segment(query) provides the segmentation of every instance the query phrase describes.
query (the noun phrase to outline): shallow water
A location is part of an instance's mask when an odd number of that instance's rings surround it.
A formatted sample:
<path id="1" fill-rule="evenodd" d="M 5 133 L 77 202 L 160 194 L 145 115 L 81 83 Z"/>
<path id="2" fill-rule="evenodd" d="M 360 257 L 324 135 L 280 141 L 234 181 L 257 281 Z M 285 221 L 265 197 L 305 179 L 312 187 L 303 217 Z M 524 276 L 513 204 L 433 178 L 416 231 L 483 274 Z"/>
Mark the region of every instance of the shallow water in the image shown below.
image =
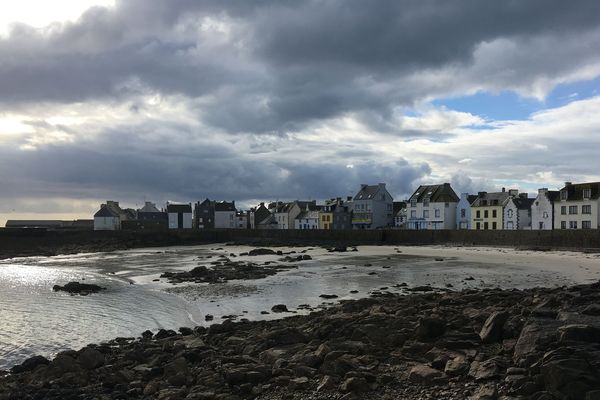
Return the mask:
<path id="1" fill-rule="evenodd" d="M 292 311 L 303 303 L 314 307 L 325 306 L 319 294 L 334 294 L 340 297 L 335 300 L 365 297 L 372 291 L 387 287 L 386 291 L 403 293 L 392 285 L 405 282 L 410 286 L 430 284 L 441 288 L 451 284 L 454 289 L 474 287 L 525 287 L 569 284 L 567 277 L 555 272 L 534 270 L 521 265 L 474 263 L 454 258 L 437 261 L 431 257 L 397 254 L 391 246 L 385 254 L 367 254 L 361 250 L 357 253 L 329 254 L 322 249 L 307 250 L 315 259 L 296 263 L 297 267 L 260 280 L 234 281 L 218 285 L 196 284 L 170 285 L 163 279 L 154 281 L 164 271 L 188 270 L 198 265 L 207 265 L 219 255 L 248 251 L 248 247 L 223 247 L 219 250 L 213 245 L 156 249 L 140 249 L 107 253 L 82 254 L 65 256 L 20 258 L 0 261 L 0 369 L 7 368 L 34 354 L 41 354 L 49 357 L 66 348 L 78 349 L 88 344 L 123 336 L 139 336 L 144 330 L 173 329 L 207 323 L 204 318 L 206 314 L 213 314 L 217 323 L 225 315 L 236 315 L 240 318 L 256 319 L 275 318 L 292 314 L 274 314 L 262 315 L 261 311 L 270 311 L 273 304 L 284 303 Z M 52 286 L 70 281 L 93 283 L 106 287 L 107 291 L 87 296 L 76 296 L 52 291 Z M 258 262 L 279 260 L 277 256 L 235 258 Z M 465 282 L 466 276 L 475 278 Z"/>

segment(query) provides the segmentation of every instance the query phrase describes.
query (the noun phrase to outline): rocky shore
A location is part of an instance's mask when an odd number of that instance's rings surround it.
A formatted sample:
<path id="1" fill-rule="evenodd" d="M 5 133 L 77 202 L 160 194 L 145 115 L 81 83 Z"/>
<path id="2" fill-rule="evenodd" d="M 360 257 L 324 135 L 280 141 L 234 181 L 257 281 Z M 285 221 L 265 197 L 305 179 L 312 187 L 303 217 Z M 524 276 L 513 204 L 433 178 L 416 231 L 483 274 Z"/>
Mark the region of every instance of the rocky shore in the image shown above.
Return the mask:
<path id="1" fill-rule="evenodd" d="M 39 356 L 28 360 L 0 378 L 0 399 L 311 399 L 477 399 L 600 400 L 600 283 L 570 287 L 517 290 L 476 290 L 457 292 L 433 292 L 398 295 L 385 294 L 361 300 L 347 301 L 325 310 L 272 321 L 228 321 L 208 327 L 182 328 L 178 331 L 145 332 L 138 338 L 118 338 L 106 343 L 86 347 L 78 351 L 63 351 L 51 361 Z"/>

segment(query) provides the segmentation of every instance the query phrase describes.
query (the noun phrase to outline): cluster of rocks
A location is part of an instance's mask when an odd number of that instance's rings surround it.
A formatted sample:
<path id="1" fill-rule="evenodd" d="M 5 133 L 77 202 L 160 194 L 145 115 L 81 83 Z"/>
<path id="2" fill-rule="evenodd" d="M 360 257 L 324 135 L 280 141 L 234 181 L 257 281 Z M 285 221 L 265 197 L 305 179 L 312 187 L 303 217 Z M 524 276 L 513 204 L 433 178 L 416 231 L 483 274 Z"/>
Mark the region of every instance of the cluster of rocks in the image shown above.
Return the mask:
<path id="1" fill-rule="evenodd" d="M 96 293 L 106 289 L 106 288 L 93 284 L 88 284 L 76 282 L 70 282 L 64 285 L 65 286 L 55 285 L 53 287 L 53 291 L 62 291 L 70 293 L 72 295 L 78 294 L 84 296 L 92 293 Z"/>
<path id="2" fill-rule="evenodd" d="M 488 289 L 457 292 L 431 292 L 401 296 L 392 294 L 341 303 L 325 310 L 272 321 L 226 321 L 209 327 L 183 328 L 179 332 L 162 330 L 154 335 L 148 331 L 139 338 L 121 338 L 99 345 L 91 345 L 79 351 L 63 351 L 51 361 L 38 356 L 12 369 L 10 374 L 0 379 L 0 400 L 93 398 L 98 399 L 258 399 L 475 399 L 591 400 L 600 398 L 600 283 L 566 288 L 515 290 Z"/>
<path id="3" fill-rule="evenodd" d="M 297 267 L 292 265 L 270 265 L 270 262 L 265 265 L 259 265 L 254 263 L 242 261 L 232 261 L 225 257 L 222 261 L 213 262 L 211 267 L 201 266 L 196 267 L 189 271 L 179 272 L 165 272 L 159 277 L 165 278 L 172 283 L 192 282 L 199 283 L 223 283 L 232 280 L 247 280 L 262 279 L 276 274 L 280 271 Z"/>
<path id="4" fill-rule="evenodd" d="M 328 252 L 332 253 L 333 252 L 346 252 L 348 251 L 357 252 L 358 250 L 356 246 L 351 246 L 349 250 L 349 246 L 345 245 L 337 245 L 337 246 L 329 248 L 327 248 Z"/>

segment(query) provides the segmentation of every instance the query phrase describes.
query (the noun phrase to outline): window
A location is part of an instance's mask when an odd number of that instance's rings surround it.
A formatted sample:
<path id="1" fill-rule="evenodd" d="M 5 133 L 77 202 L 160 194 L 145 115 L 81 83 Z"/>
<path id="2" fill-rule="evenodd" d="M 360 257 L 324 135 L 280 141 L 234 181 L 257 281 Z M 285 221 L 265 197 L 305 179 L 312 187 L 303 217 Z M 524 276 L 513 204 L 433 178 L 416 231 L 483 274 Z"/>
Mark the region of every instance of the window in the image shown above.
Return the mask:
<path id="1" fill-rule="evenodd" d="M 423 210 L 423 218 L 429 218 L 429 210 Z"/>
<path id="2" fill-rule="evenodd" d="M 445 208 L 449 208 L 449 204 L 447 201 L 445 204 Z"/>
<path id="3" fill-rule="evenodd" d="M 484 218 L 488 218 L 489 214 L 488 210 L 484 210 Z"/>
<path id="4" fill-rule="evenodd" d="M 566 190 L 562 190 L 564 191 L 561 191 L 560 196 L 561 200 L 567 200 L 568 196 L 568 192 Z"/>
<path id="5" fill-rule="evenodd" d="M 549 214 L 547 213 L 549 212 L 543 212 L 543 218 L 547 219 Z"/>
<path id="6" fill-rule="evenodd" d="M 591 189 L 587 188 L 589 189 L 583 189 L 583 198 L 585 199 L 589 199 L 591 196 Z"/>
<path id="7" fill-rule="evenodd" d="M 465 218 L 466 216 L 466 209 L 462 208 L 461 211 L 460 216 L 461 214 L 461 218 Z"/>
<path id="8" fill-rule="evenodd" d="M 435 209 L 435 217 L 438 218 L 440 217 L 440 213 L 441 214 L 439 209 Z"/>
<path id="9" fill-rule="evenodd" d="M 484 230 L 488 230 L 489 229 L 489 225 L 488 222 L 484 222 Z"/>
<path id="10" fill-rule="evenodd" d="M 481 229 L 481 225 L 480 222 L 477 222 L 476 225 L 476 229 L 479 230 Z"/>
<path id="11" fill-rule="evenodd" d="M 507 212 L 507 216 L 508 218 L 512 218 L 513 216 L 513 211 L 514 210 L 510 209 Z"/>
<path id="12" fill-rule="evenodd" d="M 582 205 L 582 214 L 591 214 L 591 205 Z"/>
<path id="13" fill-rule="evenodd" d="M 495 218 L 497 217 L 497 210 L 492 210 L 492 217 Z"/>
<path id="14" fill-rule="evenodd" d="M 576 206 L 569 206 L 569 214 L 571 215 L 578 214 L 578 206 L 574 205 Z"/>
<path id="15" fill-rule="evenodd" d="M 425 198 L 423 201 L 423 207 L 428 207 L 429 205 L 429 198 Z"/>
<path id="16" fill-rule="evenodd" d="M 561 206 L 561 215 L 566 215 L 567 213 L 566 211 L 567 207 L 565 206 Z"/>
<path id="17" fill-rule="evenodd" d="M 477 210 L 476 213 L 476 217 L 479 218 L 480 218 L 480 210 Z"/>
<path id="18" fill-rule="evenodd" d="M 561 221 L 561 229 L 566 229 L 566 221 Z"/>
<path id="19" fill-rule="evenodd" d="M 582 221 L 582 229 L 591 229 L 591 221 Z"/>
<path id="20" fill-rule="evenodd" d="M 577 229 L 577 221 L 569 221 L 569 228 L 572 229 Z"/>
<path id="21" fill-rule="evenodd" d="M 411 210 L 411 218 L 414 218 L 412 219 L 416 218 L 416 210 Z"/>
<path id="22" fill-rule="evenodd" d="M 411 199 L 411 207 L 416 207 L 417 205 L 417 200 L 415 199 Z"/>
<path id="23" fill-rule="evenodd" d="M 492 224 L 492 229 L 495 230 L 497 229 L 497 224 L 498 223 L 494 222 Z"/>

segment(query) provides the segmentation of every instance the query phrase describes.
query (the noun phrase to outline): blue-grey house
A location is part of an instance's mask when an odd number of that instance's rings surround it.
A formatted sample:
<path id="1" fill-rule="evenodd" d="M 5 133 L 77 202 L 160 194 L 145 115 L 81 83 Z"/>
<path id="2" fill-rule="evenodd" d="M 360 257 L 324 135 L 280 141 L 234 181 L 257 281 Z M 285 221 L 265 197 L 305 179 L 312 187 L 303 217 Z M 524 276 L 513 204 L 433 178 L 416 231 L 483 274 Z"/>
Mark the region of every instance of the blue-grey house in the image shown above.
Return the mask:
<path id="1" fill-rule="evenodd" d="M 478 195 L 470 195 L 467 193 L 462 193 L 456 209 L 456 229 L 462 230 L 466 230 L 471 229 L 471 205 Z"/>

